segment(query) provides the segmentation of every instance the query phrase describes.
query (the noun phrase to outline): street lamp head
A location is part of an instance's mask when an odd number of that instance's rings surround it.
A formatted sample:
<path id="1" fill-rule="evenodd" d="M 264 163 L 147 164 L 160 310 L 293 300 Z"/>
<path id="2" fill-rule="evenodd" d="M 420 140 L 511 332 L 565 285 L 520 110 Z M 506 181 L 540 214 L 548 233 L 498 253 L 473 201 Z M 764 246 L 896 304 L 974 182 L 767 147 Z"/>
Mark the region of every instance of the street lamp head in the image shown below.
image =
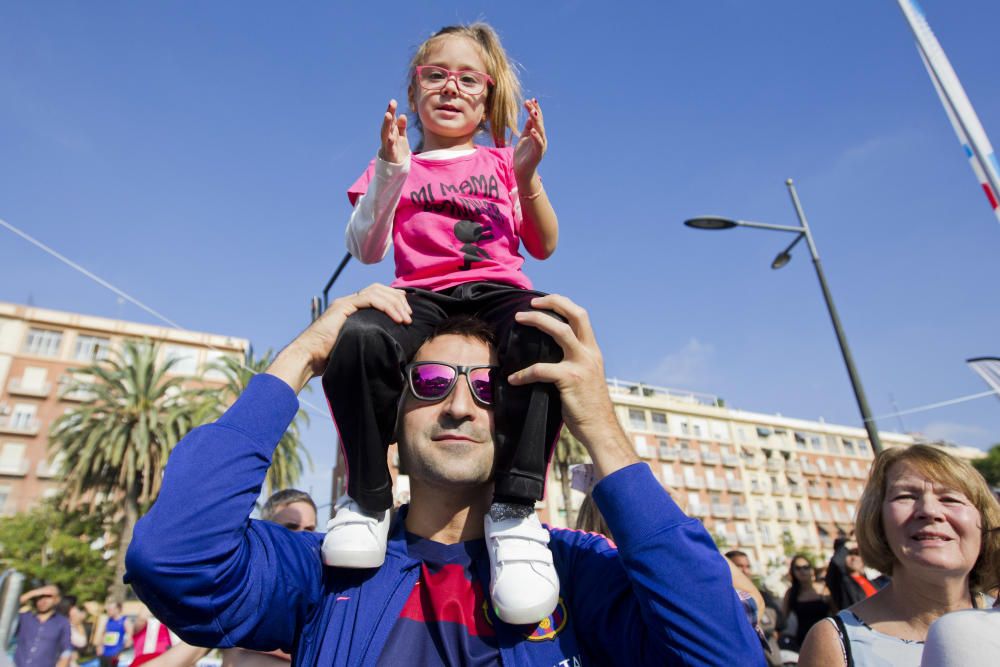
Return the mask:
<path id="1" fill-rule="evenodd" d="M 783 251 L 775 257 L 776 258 L 772 261 L 771 268 L 776 270 L 781 268 L 785 266 L 791 259 L 791 254 L 787 251 Z"/>
<path id="2" fill-rule="evenodd" d="M 717 216 L 700 216 L 700 217 L 689 219 L 684 222 L 685 225 L 696 229 L 713 230 L 719 230 L 730 229 L 739 225 L 735 220 Z"/>

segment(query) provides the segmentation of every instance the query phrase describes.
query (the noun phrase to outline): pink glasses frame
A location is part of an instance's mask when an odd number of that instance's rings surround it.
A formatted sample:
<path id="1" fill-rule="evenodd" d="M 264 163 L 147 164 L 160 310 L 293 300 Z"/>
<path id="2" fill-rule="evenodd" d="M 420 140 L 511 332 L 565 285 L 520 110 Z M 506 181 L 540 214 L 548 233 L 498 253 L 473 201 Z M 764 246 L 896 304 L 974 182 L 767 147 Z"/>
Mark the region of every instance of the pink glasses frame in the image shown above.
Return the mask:
<path id="1" fill-rule="evenodd" d="M 487 73 L 474 70 L 463 70 L 453 71 L 439 66 L 429 65 L 420 65 L 415 68 L 416 77 L 418 83 L 423 90 L 433 91 L 440 90 L 447 86 L 448 81 L 454 78 L 456 86 L 459 90 L 468 94 L 480 94 L 485 91 L 488 85 L 496 85 L 494 81 Z M 481 76 L 486 80 L 482 90 L 475 93 L 469 93 L 463 90 L 459 82 L 459 76 L 466 73 Z M 421 75 L 423 71 L 427 69 L 445 73 L 447 76 L 442 82 L 440 86 L 429 87 L 423 83 Z"/>

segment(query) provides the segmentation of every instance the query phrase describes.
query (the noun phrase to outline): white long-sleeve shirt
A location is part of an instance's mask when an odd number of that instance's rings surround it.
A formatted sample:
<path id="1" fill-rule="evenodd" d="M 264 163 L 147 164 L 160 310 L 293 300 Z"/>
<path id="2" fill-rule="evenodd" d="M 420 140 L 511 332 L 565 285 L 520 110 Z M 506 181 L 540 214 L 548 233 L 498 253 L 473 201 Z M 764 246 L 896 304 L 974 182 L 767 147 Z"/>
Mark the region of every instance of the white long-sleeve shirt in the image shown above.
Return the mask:
<path id="1" fill-rule="evenodd" d="M 357 199 L 345 232 L 346 246 L 351 255 L 364 264 L 374 264 L 385 258 L 391 245 L 393 220 L 410 167 L 410 158 L 408 154 L 402 163 L 390 163 L 376 156 L 374 173 L 366 192 Z M 451 159 L 473 154 L 476 149 L 449 150 L 444 149 L 420 153 L 422 159 Z"/>

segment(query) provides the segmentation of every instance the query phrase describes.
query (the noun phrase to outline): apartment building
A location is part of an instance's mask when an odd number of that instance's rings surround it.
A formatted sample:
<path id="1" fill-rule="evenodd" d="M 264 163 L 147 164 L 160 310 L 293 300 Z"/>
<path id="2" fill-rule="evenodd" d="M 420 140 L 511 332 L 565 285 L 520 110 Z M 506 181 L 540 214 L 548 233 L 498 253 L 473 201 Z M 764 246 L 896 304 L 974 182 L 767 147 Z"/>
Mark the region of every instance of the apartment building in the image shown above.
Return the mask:
<path id="1" fill-rule="evenodd" d="M 641 457 L 691 515 L 700 518 L 719 544 L 747 552 L 754 563 L 764 566 L 783 560 L 785 543 L 828 556 L 838 531 L 850 531 L 873 456 L 864 428 L 730 409 L 714 396 L 612 380 L 607 383 L 620 421 Z M 550 476 L 543 516 L 556 526 L 564 523 L 566 511 L 554 471 Z M 912 435 L 880 431 L 884 447 L 906 446 L 925 441 Z M 968 460 L 984 455 L 979 449 L 935 443 Z M 570 501 L 577 508 L 584 495 L 574 491 Z"/>
<path id="2" fill-rule="evenodd" d="M 86 366 L 105 357 L 125 339 L 147 339 L 160 342 L 163 359 L 177 359 L 173 371 L 176 375 L 198 376 L 198 381 L 210 383 L 222 379 L 216 373 L 204 370 L 207 365 L 225 355 L 242 356 L 250 344 L 247 340 L 214 334 L 182 330 L 0 302 L 0 514 L 11 514 L 29 509 L 41 499 L 57 492 L 58 456 L 50 456 L 47 445 L 48 428 L 55 419 L 91 397 L 87 392 L 68 392 L 69 369 Z"/>

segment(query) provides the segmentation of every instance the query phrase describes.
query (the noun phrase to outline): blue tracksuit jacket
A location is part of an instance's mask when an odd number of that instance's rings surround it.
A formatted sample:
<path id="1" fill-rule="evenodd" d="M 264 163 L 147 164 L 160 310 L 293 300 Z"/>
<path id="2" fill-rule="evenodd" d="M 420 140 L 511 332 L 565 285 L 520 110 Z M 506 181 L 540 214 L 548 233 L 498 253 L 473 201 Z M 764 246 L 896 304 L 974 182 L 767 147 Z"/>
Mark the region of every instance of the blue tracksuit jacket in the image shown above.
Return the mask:
<path id="1" fill-rule="evenodd" d="M 408 556 L 401 521 L 394 527 L 384 565 L 375 571 L 324 568 L 320 553 L 322 535 L 292 532 L 273 523 L 249 519 L 276 445 L 299 407 L 292 389 L 274 376 L 258 375 L 236 403 L 217 422 L 193 430 L 172 452 L 157 502 L 138 523 L 127 556 L 127 580 L 154 614 L 184 639 L 197 645 L 290 651 L 296 665 L 374 665 L 420 573 L 419 561 Z M 617 550 L 601 536 L 551 527 L 551 547 L 560 579 L 563 604 L 550 633 L 497 622 L 496 629 L 503 665 L 555 667 L 585 665 L 764 665 L 763 653 L 732 587 L 728 568 L 703 526 L 681 512 L 644 464 L 636 464 L 606 477 L 594 489 L 594 497 L 617 540 Z M 488 590 L 489 562 L 484 559 L 477 574 Z"/>

